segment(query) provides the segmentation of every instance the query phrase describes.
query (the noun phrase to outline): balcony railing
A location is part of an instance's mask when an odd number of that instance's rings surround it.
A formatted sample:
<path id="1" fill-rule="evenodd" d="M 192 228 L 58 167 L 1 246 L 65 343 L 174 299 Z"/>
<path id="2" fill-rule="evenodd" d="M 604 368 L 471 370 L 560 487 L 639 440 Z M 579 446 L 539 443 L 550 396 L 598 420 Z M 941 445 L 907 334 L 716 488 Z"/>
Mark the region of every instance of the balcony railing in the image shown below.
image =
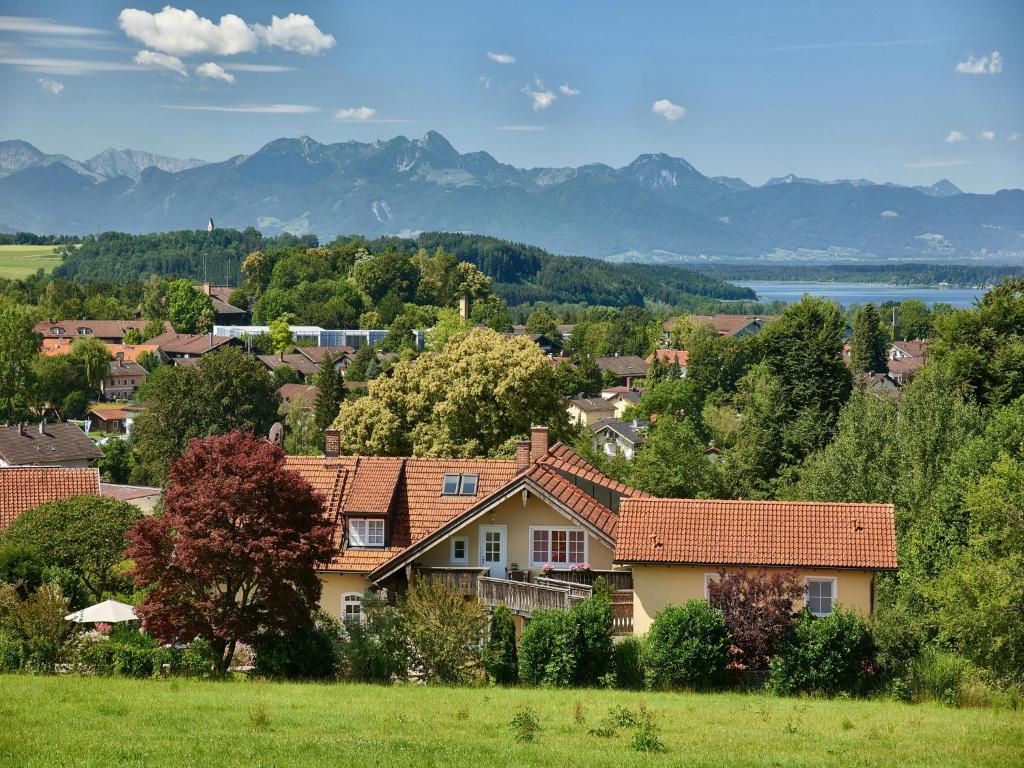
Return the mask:
<path id="1" fill-rule="evenodd" d="M 478 595 L 478 579 L 482 576 L 487 574 L 489 569 L 484 567 L 417 567 L 413 569 L 414 578 L 423 578 L 444 583 L 449 589 L 456 593 L 468 597 Z"/>
<path id="2" fill-rule="evenodd" d="M 488 577 L 480 577 L 477 581 L 479 597 L 484 604 L 490 607 L 506 605 L 512 613 L 529 617 L 535 610 L 553 609 L 566 610 L 570 605 L 569 591 L 565 589 L 533 583 L 526 583 Z"/>
<path id="3" fill-rule="evenodd" d="M 609 586 L 616 590 L 629 590 L 633 589 L 632 573 L 628 570 L 575 570 L 567 569 L 561 570 L 557 569 L 541 574 L 545 577 L 556 579 L 562 581 L 588 585 L 592 586 L 598 577 L 602 577 Z"/>
<path id="4" fill-rule="evenodd" d="M 613 612 L 612 629 L 612 635 L 633 635 L 633 590 L 616 590 L 612 596 L 612 608 Z"/>

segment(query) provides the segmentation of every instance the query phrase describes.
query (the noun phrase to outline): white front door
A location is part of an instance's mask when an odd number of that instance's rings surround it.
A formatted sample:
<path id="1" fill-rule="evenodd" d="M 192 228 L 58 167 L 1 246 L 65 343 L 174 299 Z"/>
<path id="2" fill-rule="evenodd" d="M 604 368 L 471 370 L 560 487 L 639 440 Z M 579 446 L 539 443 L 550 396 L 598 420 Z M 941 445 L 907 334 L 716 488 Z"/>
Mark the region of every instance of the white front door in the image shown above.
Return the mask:
<path id="1" fill-rule="evenodd" d="M 480 526 L 479 530 L 480 542 L 479 540 L 480 566 L 489 568 L 489 576 L 496 578 L 506 578 L 507 554 L 507 528 L 503 525 L 490 525 L 488 526 Z"/>

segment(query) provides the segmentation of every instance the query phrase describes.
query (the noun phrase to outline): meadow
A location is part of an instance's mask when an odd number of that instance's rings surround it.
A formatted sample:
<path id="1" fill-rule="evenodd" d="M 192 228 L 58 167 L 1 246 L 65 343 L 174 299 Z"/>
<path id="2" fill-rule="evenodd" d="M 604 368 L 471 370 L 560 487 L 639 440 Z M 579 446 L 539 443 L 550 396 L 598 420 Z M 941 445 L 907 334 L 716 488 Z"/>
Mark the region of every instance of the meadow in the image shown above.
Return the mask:
<path id="1" fill-rule="evenodd" d="M 33 274 L 40 268 L 48 273 L 61 263 L 61 258 L 55 254 L 56 246 L 48 245 L 0 245 L 0 278 L 15 279 L 25 278 Z"/>
<path id="2" fill-rule="evenodd" d="M 885 701 L 789 699 L 750 694 L 679 694 L 612 691 L 472 688 L 466 689 L 406 685 L 386 688 L 352 684 L 315 684 L 26 676 L 0 676 L 0 765 L 33 768 L 56 766 L 313 766 L 357 768 L 364 766 L 584 766 L 588 768 L 669 765 L 730 767 L 735 766 L 1018 766 L 1024 764 L 1024 712 L 1002 709 L 955 709 L 936 704 L 911 705 Z M 626 707 L 636 712 L 642 703 L 654 716 L 665 752 L 637 752 L 631 746 L 634 731 L 626 726 L 594 734 L 606 727 L 611 707 Z M 532 742 L 517 741 L 509 723 L 523 706 L 532 708 L 540 728 Z"/>

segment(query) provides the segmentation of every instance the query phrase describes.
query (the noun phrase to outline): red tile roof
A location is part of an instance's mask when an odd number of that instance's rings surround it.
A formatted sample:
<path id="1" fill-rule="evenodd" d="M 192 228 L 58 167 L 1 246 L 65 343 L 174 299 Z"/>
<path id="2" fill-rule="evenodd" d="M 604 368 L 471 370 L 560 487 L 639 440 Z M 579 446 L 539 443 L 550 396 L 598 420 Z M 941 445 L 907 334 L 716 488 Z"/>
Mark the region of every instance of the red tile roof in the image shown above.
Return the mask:
<path id="1" fill-rule="evenodd" d="M 120 501 L 131 501 L 137 499 L 159 496 L 162 492 L 161 488 L 153 487 L 121 484 L 105 483 L 101 482 L 99 491 L 100 495 L 110 497 Z"/>
<path id="2" fill-rule="evenodd" d="M 354 476 L 351 481 L 344 505 L 345 514 L 357 514 L 386 515 L 390 510 L 401 476 L 404 460 L 396 457 L 377 457 L 370 456 L 358 458 Z"/>
<path id="3" fill-rule="evenodd" d="M 686 368 L 688 360 L 688 351 L 683 350 L 663 349 L 658 349 L 646 359 L 649 364 L 653 364 L 655 357 L 660 361 L 669 365 L 676 363 L 681 367 Z"/>
<path id="4" fill-rule="evenodd" d="M 560 474 L 542 463 L 532 465 L 526 476 L 537 484 L 544 491 L 572 510 L 580 517 L 614 540 L 616 530 L 617 516 L 609 509 L 597 501 Z"/>
<path id="5" fill-rule="evenodd" d="M 116 339 L 120 341 L 127 330 L 132 329 L 143 331 L 149 321 L 143 320 L 69 320 L 60 322 L 41 321 L 36 323 L 34 330 L 45 338 L 79 338 L 89 336 L 101 339 Z M 171 325 L 165 321 L 164 326 L 166 331 L 171 331 Z M 79 333 L 79 328 L 88 329 L 88 333 Z"/>
<path id="6" fill-rule="evenodd" d="M 100 487 L 98 470 L 94 468 L 85 469 L 52 467 L 17 467 L 0 469 L 0 531 L 8 526 L 23 512 L 45 503 L 61 500 L 81 495 L 95 495 L 99 493 Z"/>
<path id="7" fill-rule="evenodd" d="M 648 499 L 622 499 L 615 555 L 616 562 L 631 563 L 779 566 L 889 570 L 897 568 L 893 506 L 885 504 L 733 500 Z"/>

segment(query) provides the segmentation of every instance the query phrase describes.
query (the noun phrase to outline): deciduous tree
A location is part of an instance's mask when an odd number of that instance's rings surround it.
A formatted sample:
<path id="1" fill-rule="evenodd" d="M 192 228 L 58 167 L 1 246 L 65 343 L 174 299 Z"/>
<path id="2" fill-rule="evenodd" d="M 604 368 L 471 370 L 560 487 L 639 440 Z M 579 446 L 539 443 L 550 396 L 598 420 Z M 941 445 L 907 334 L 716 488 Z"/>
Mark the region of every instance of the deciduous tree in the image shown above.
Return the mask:
<path id="1" fill-rule="evenodd" d="M 0 302 L 0 393 L 0 408 L 8 422 L 12 422 L 26 411 L 32 385 L 32 363 L 40 342 L 39 336 L 34 332 L 32 320 L 28 313 L 17 306 L 6 302 Z"/>
<path id="2" fill-rule="evenodd" d="M 168 318 L 176 331 L 180 333 L 208 333 L 212 328 L 214 317 L 213 307 L 211 298 L 191 284 L 188 280 L 181 279 L 169 282 L 166 293 Z"/>

